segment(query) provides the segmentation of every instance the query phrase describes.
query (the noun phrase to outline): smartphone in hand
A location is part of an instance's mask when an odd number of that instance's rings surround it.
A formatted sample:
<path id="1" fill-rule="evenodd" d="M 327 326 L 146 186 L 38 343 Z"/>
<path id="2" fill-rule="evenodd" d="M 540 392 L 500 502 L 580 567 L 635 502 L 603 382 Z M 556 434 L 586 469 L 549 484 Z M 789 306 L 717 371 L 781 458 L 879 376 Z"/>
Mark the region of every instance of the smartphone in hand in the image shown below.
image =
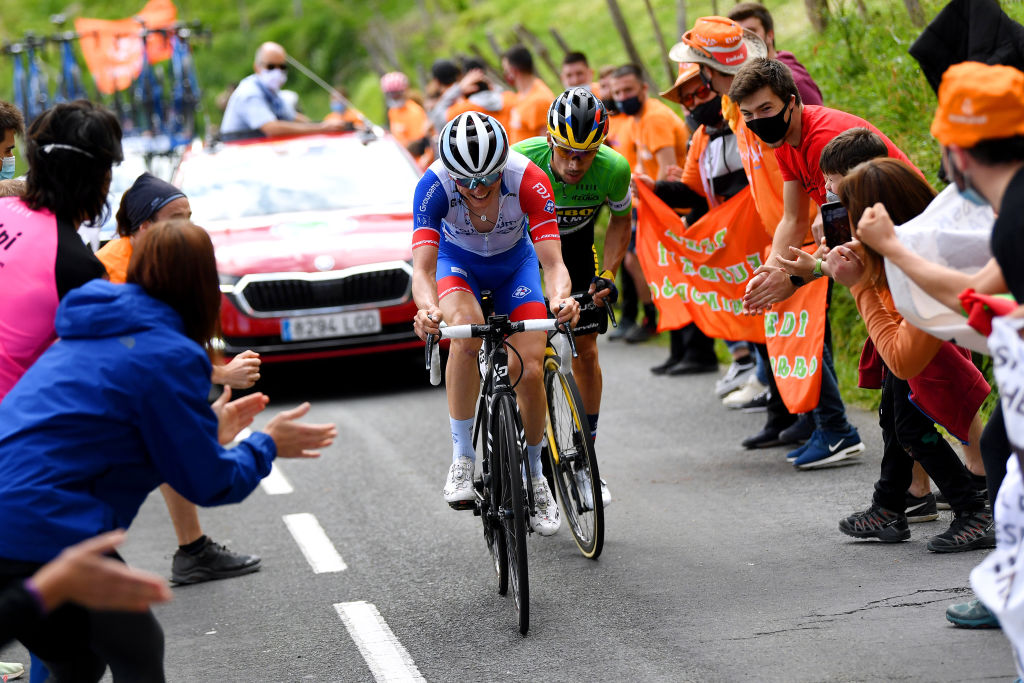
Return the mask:
<path id="1" fill-rule="evenodd" d="M 826 245 L 831 249 L 848 242 L 852 239 L 851 229 L 847 209 L 839 202 L 824 203 L 820 208 Z"/>

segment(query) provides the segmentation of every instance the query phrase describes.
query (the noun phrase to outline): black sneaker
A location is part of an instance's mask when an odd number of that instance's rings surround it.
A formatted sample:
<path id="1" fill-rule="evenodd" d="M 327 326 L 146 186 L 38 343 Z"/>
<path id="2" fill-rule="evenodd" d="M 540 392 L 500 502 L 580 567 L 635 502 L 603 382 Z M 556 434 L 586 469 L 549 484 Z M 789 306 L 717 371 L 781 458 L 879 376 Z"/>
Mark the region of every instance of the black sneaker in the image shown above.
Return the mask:
<path id="1" fill-rule="evenodd" d="M 994 548 L 996 544 L 993 516 L 988 510 L 955 513 L 954 518 L 947 531 L 932 538 L 926 546 L 929 551 L 940 553 L 960 552 L 969 550 Z"/>
<path id="2" fill-rule="evenodd" d="M 870 508 L 862 512 L 856 513 L 840 521 L 839 526 L 840 531 L 850 536 L 861 538 L 868 538 L 877 537 L 880 541 L 889 543 L 903 541 L 910 538 L 910 532 L 905 514 L 891 511 L 873 504 Z"/>
<path id="3" fill-rule="evenodd" d="M 660 364 L 650 368 L 650 372 L 655 375 L 665 375 L 669 369 L 681 361 L 680 360 L 670 356 L 667 360 Z"/>
<path id="4" fill-rule="evenodd" d="M 657 334 L 657 322 L 651 320 L 645 316 L 642 323 L 634 326 L 623 336 L 623 340 L 631 344 L 641 343 L 646 341 Z"/>
<path id="5" fill-rule="evenodd" d="M 207 542 L 197 554 L 193 555 L 179 549 L 175 552 L 172 563 L 171 581 L 177 584 L 192 584 L 205 581 L 235 577 L 255 572 L 260 569 L 261 557 L 234 553 L 222 545 L 207 538 Z"/>
<path id="6" fill-rule="evenodd" d="M 766 412 L 770 397 L 770 390 L 766 389 L 747 402 L 739 406 L 739 410 L 745 413 Z"/>
<path id="7" fill-rule="evenodd" d="M 938 510 L 936 500 L 936 495 L 930 492 L 923 497 L 917 497 L 912 495 L 908 492 L 906 496 L 906 514 L 908 523 L 916 523 L 932 521 L 938 518 Z"/>
<path id="8" fill-rule="evenodd" d="M 987 480 L 985 475 L 977 475 L 969 473 L 972 481 L 976 490 L 985 500 L 986 507 L 990 507 L 988 497 Z M 952 510 L 951 506 L 945 496 L 940 491 L 935 493 L 936 502 L 938 510 Z"/>
<path id="9" fill-rule="evenodd" d="M 608 332 L 605 336 L 609 341 L 614 341 L 622 339 L 630 332 L 632 328 L 636 327 L 637 323 L 633 320 L 628 318 L 621 318 L 618 322 L 618 326 Z"/>
<path id="10" fill-rule="evenodd" d="M 815 429 L 815 424 L 811 413 L 802 413 L 793 424 L 780 432 L 779 436 L 782 441 L 787 444 L 802 444 L 807 442 L 811 437 Z"/>

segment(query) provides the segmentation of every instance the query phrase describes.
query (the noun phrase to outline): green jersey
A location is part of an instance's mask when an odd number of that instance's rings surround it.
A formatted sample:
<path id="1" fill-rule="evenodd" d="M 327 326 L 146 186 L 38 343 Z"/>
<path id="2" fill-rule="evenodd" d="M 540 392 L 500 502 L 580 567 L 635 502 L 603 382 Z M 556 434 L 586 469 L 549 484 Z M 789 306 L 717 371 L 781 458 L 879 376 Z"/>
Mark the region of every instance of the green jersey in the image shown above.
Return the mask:
<path id="1" fill-rule="evenodd" d="M 591 167 L 577 184 L 566 184 L 557 178 L 551 167 L 551 150 L 545 137 L 534 137 L 515 144 L 512 148 L 527 157 L 548 175 L 554 190 L 557 220 L 560 236 L 565 236 L 587 228 L 592 236 L 594 222 L 601 206 L 607 203 L 613 215 L 628 215 L 631 209 L 630 179 L 632 170 L 623 156 L 606 145 L 600 146 Z"/>

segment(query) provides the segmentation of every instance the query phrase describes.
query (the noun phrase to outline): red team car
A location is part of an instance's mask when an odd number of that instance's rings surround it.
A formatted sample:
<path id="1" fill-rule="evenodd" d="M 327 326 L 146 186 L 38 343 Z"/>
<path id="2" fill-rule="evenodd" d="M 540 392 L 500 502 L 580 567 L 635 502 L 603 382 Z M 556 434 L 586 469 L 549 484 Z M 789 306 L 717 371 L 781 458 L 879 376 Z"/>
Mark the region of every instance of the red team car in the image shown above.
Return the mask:
<path id="1" fill-rule="evenodd" d="M 193 221 L 207 229 L 214 243 L 223 296 L 221 318 L 224 353 L 229 356 L 248 348 L 259 352 L 264 363 L 421 348 L 410 323 L 417 309 L 411 299 L 411 267 L 412 199 L 419 174 L 409 155 L 391 138 L 362 132 L 243 141 L 187 152 L 175 178 L 192 205 Z"/>

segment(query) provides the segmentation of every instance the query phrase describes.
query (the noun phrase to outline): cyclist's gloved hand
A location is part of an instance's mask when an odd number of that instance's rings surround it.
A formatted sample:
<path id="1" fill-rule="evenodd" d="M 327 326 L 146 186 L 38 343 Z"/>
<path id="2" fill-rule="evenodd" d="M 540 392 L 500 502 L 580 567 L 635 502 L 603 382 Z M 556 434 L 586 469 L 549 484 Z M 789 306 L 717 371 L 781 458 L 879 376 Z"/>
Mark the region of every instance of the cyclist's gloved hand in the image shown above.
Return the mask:
<path id="1" fill-rule="evenodd" d="M 605 301 L 612 304 L 616 303 L 618 298 L 618 291 L 615 282 L 614 276 L 610 271 L 606 270 L 594 277 L 590 287 L 589 292 L 594 298 L 596 304 L 603 306 Z"/>

